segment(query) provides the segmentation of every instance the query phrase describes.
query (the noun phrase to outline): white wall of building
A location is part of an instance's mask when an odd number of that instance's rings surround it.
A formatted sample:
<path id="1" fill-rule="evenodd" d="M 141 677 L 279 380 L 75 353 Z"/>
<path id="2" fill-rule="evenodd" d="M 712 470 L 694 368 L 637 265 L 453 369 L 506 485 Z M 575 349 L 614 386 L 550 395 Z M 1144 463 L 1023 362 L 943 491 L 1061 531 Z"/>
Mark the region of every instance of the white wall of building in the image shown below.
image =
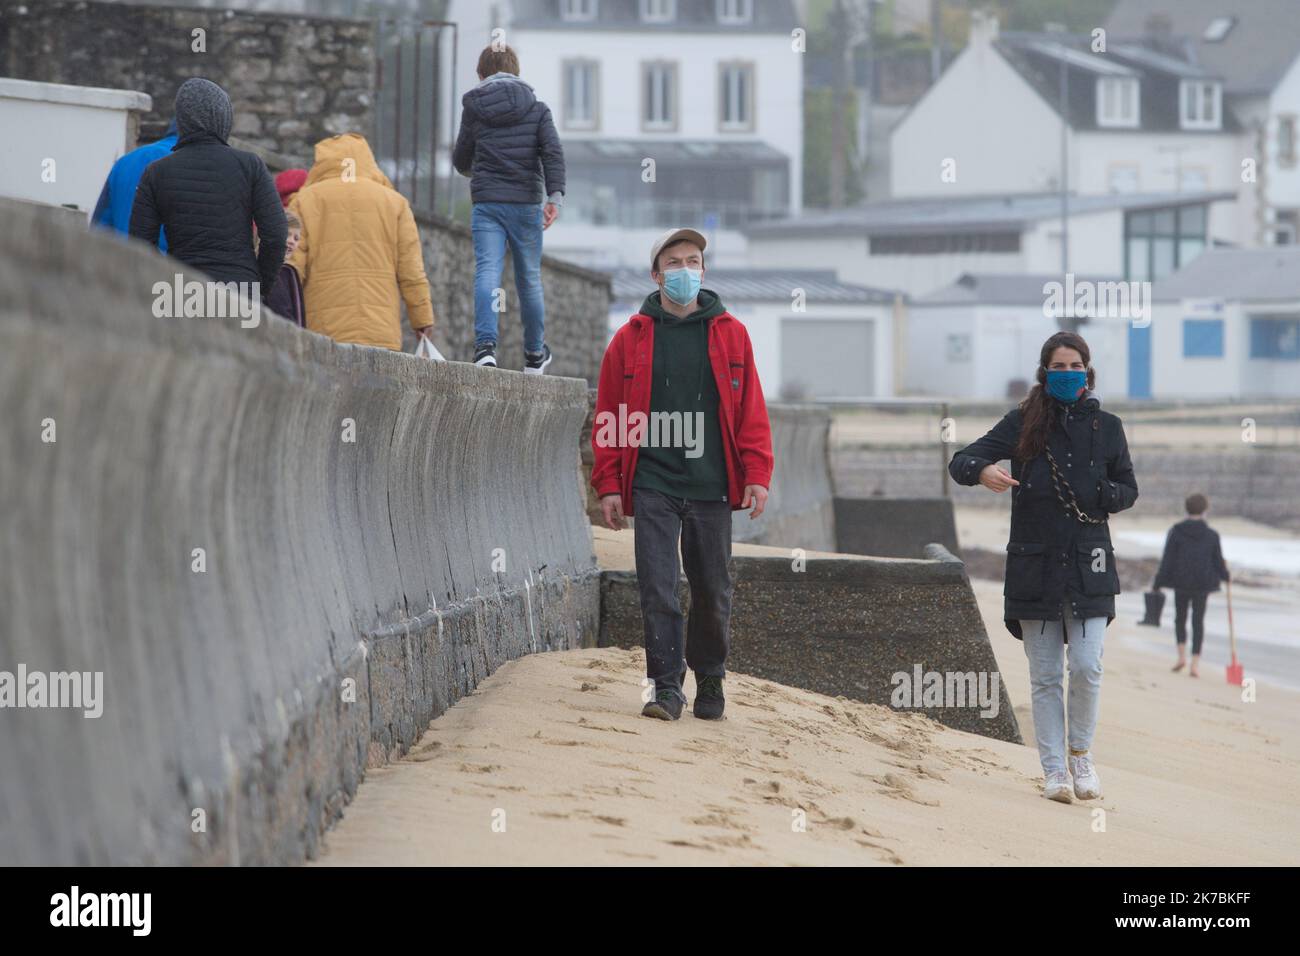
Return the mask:
<path id="1" fill-rule="evenodd" d="M 1160 302 L 1155 305 L 1152 329 L 1152 389 L 1154 399 L 1212 399 L 1241 397 L 1284 398 L 1300 397 L 1300 363 L 1295 360 L 1250 358 L 1250 320 L 1252 316 L 1275 315 L 1289 317 L 1300 315 L 1300 301 L 1289 303 L 1258 304 L 1235 302 L 1224 302 L 1221 317 L 1224 323 L 1223 353 L 1221 357 L 1185 356 L 1183 348 L 1183 321 L 1187 318 L 1206 318 L 1204 314 L 1195 312 L 1186 302 Z"/>
<path id="2" fill-rule="evenodd" d="M 1069 216 L 1069 271 L 1077 275 L 1096 275 L 1119 276 L 1124 275 L 1124 214 L 1120 209 Z M 1059 219 L 1045 219 L 1031 224 L 1022 235 L 1021 246 L 1024 269 L 1019 271 L 1042 274 L 1059 274 L 1061 270 L 1061 225 Z"/>
<path id="3" fill-rule="evenodd" d="M 1264 184 L 1265 199 L 1270 205 L 1287 209 L 1300 209 L 1300 161 L 1285 165 L 1278 162 L 1278 141 L 1279 117 L 1290 116 L 1300 125 L 1300 57 L 1299 55 L 1269 98 L 1267 127 L 1268 161 L 1265 171 Z M 1294 240 L 1300 242 L 1300 235 Z"/>
<path id="4" fill-rule="evenodd" d="M 969 45 L 949 66 L 939 83 L 931 87 L 894 129 L 891 142 L 891 195 L 897 197 L 1035 192 L 1058 188 L 1060 162 L 1059 116 L 994 49 L 988 39 L 973 29 Z M 955 159 L 955 183 L 941 180 L 945 161 Z"/>
<path id="5" fill-rule="evenodd" d="M 730 140 L 766 142 L 790 158 L 790 209 L 793 214 L 801 208 L 803 133 L 803 54 L 793 51 L 789 35 L 734 32 L 593 31 L 574 29 L 513 31 L 507 38 L 520 55 L 522 76 L 533 85 L 539 97 L 551 107 L 562 139 Z M 661 60 L 675 62 L 678 68 L 678 123 L 673 131 L 643 131 L 640 112 L 642 63 Z M 596 130 L 566 130 L 563 125 L 563 62 L 572 59 L 593 60 L 599 64 L 599 122 Z M 735 61 L 753 62 L 755 81 L 753 130 L 743 132 L 724 132 L 719 129 L 719 63 Z"/>
<path id="6" fill-rule="evenodd" d="M 113 163 L 135 145 L 132 112 L 148 111 L 151 97 L 139 92 L 63 85 L 0 78 L 0 175 L 0 196 L 59 206 L 72 205 L 90 216 Z"/>

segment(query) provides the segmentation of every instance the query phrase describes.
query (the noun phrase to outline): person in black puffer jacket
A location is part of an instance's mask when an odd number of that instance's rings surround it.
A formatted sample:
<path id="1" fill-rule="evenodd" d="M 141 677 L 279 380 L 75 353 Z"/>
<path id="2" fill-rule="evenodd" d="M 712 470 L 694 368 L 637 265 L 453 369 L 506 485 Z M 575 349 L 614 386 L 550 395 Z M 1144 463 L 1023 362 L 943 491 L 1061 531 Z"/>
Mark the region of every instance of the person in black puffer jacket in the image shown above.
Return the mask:
<path id="1" fill-rule="evenodd" d="M 1175 597 L 1175 632 L 1178 656 L 1174 671 L 1180 671 L 1186 664 L 1186 620 L 1190 609 L 1192 626 L 1192 651 L 1190 676 L 1199 677 L 1199 662 L 1204 632 L 1204 617 L 1208 594 L 1218 590 L 1220 581 L 1227 581 L 1230 577 L 1222 552 L 1219 536 L 1204 520 L 1209 501 L 1200 493 L 1187 496 L 1185 506 L 1189 517 L 1175 525 L 1169 530 L 1154 585 L 1157 590 L 1166 587 L 1174 588 Z"/>
<path id="2" fill-rule="evenodd" d="M 472 217 L 471 224 L 476 260 L 475 287 L 475 364 L 495 368 L 498 331 L 497 302 L 507 246 L 512 252 L 524 335 L 525 373 L 541 374 L 552 359 L 544 338 L 545 311 L 541 279 L 542 234 L 557 218 L 566 187 L 563 152 L 549 108 L 536 98 L 531 86 L 519 78 L 519 60 L 511 47 L 489 48 L 483 50 L 476 67 L 480 83 L 464 95 L 461 124 L 452 155 L 456 171 L 471 178 Z"/>
<path id="3" fill-rule="evenodd" d="M 233 120 L 231 101 L 221 86 L 201 78 L 189 78 L 180 86 L 174 101 L 179 138 L 171 153 L 147 166 L 136 191 L 129 229 L 130 236 L 157 245 L 160 228 L 165 228 L 169 254 L 220 282 L 259 283 L 261 297 L 272 291 L 284 259 L 287 231 L 285 214 L 274 183 L 263 161 L 257 155 L 232 148 L 227 143 Z M 260 243 L 255 255 L 252 237 L 255 224 Z"/>
<path id="4" fill-rule="evenodd" d="M 955 453 L 948 468 L 952 479 L 963 485 L 982 484 L 995 492 L 1012 491 L 1010 540 L 1007 546 L 1003 617 L 1008 630 L 1023 641 L 1029 663 L 1034 730 L 1045 777 L 1044 797 L 1069 803 L 1072 777 L 1075 798 L 1100 798 L 1102 787 L 1089 753 L 1099 711 L 1102 646 L 1106 625 L 1115 617 L 1114 597 L 1120 590 L 1107 518 L 1134 505 L 1138 491 L 1122 423 L 1117 416 L 1100 410 L 1088 344 L 1074 332 L 1058 332 L 1043 343 L 1034 386 L 1022 403 L 979 440 Z M 1068 760 L 1063 747 L 1067 737 L 1063 659 L 1068 654 L 1069 679 L 1068 712 Z M 1010 475 L 997 464 L 1006 458 L 1012 462 Z"/>

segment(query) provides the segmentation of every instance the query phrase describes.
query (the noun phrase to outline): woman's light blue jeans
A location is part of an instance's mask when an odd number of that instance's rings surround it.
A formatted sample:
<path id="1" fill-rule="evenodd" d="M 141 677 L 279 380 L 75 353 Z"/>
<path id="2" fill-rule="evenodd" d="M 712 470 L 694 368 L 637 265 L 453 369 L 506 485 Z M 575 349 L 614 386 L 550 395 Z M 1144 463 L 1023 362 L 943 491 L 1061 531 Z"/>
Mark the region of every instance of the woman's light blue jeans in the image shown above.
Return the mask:
<path id="1" fill-rule="evenodd" d="M 1020 620 L 1023 642 L 1029 665 L 1034 732 L 1044 775 L 1066 771 L 1066 706 L 1063 663 L 1068 659 L 1069 682 L 1068 699 L 1068 740 L 1070 750 L 1090 751 L 1099 712 L 1103 643 L 1107 619 L 1103 616 L 1081 620 L 1073 617 L 1067 604 L 1065 609 L 1068 643 L 1063 640 L 1062 621 Z"/>
<path id="2" fill-rule="evenodd" d="M 538 353 L 543 349 L 545 315 L 541 273 L 543 208 L 540 204 L 522 203 L 481 202 L 474 204 L 471 217 L 472 237 L 476 260 L 475 283 L 475 328 L 476 346 L 498 342 L 498 307 L 504 304 L 504 294 L 500 290 L 506 250 L 511 252 L 523 326 L 525 350 Z"/>

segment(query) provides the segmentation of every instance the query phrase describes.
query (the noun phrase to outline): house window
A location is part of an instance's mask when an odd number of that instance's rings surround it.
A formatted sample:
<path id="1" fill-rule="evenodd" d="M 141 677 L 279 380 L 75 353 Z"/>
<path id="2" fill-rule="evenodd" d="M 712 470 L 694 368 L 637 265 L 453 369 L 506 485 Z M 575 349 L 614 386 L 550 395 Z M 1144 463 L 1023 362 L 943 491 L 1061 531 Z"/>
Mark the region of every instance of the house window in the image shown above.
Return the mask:
<path id="1" fill-rule="evenodd" d="M 1185 129 L 1219 129 L 1221 125 L 1220 109 L 1221 97 L 1221 87 L 1218 83 L 1199 81 L 1183 81 L 1180 85 L 1180 108 L 1181 126 Z"/>
<path id="2" fill-rule="evenodd" d="M 870 255 L 950 255 L 956 253 L 1020 253 L 1020 232 L 998 233 L 949 233 L 938 234 L 879 235 L 870 237 Z"/>
<path id="3" fill-rule="evenodd" d="M 1295 167 L 1297 160 L 1297 117 L 1293 114 L 1279 116 L 1277 121 L 1278 125 L 1276 153 L 1278 162 L 1282 167 Z"/>
<path id="4" fill-rule="evenodd" d="M 643 23 L 668 23 L 674 21 L 676 14 L 676 0 L 640 0 L 640 17 Z"/>
<path id="5" fill-rule="evenodd" d="M 592 61 L 573 60 L 563 63 L 564 91 L 564 126 L 573 130 L 594 129 L 598 128 L 599 65 Z"/>
<path id="6" fill-rule="evenodd" d="M 645 64 L 643 68 L 642 91 L 642 129 L 650 131 L 675 129 L 677 116 L 676 100 L 677 94 L 677 64 L 657 62 Z"/>
<path id="7" fill-rule="evenodd" d="M 1255 359 L 1273 359 L 1296 360 L 1300 359 L 1300 318 L 1250 317 L 1250 358 Z"/>
<path id="8" fill-rule="evenodd" d="M 598 0 L 561 0 L 561 19 L 565 21 L 593 21 L 596 17 Z"/>
<path id="9" fill-rule="evenodd" d="M 1099 126 L 1106 127 L 1135 128 L 1139 126 L 1140 113 L 1139 106 L 1139 87 L 1137 79 L 1129 77 L 1102 77 L 1097 80 L 1097 122 Z"/>
<path id="10" fill-rule="evenodd" d="M 1203 250 L 1206 244 L 1207 222 L 1206 207 L 1200 204 L 1128 213 L 1125 218 L 1126 252 L 1124 279 L 1131 281 L 1155 281 L 1188 264 Z"/>
<path id="11" fill-rule="evenodd" d="M 720 68 L 719 91 L 720 96 L 719 127 L 721 131 L 749 131 L 754 129 L 754 68 L 752 64 L 721 64 Z"/>
<path id="12" fill-rule="evenodd" d="M 1201 357 L 1222 358 L 1224 354 L 1224 321 L 1220 319 L 1189 319 L 1183 319 L 1183 355 L 1188 358 Z"/>
<path id="13" fill-rule="evenodd" d="M 719 23 L 731 25 L 747 24 L 752 21 L 753 5 L 752 0 L 717 0 L 717 18 Z"/>

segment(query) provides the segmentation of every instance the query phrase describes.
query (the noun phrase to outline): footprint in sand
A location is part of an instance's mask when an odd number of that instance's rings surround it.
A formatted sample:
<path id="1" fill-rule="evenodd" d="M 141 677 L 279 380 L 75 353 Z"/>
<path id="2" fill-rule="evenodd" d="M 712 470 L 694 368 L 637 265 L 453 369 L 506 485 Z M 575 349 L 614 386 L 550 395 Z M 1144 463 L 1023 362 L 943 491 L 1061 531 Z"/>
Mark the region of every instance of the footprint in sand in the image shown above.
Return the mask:
<path id="1" fill-rule="evenodd" d="M 893 773 L 887 773 L 882 777 L 870 777 L 871 780 L 884 788 L 881 792 L 891 797 L 908 800 L 919 805 L 937 807 L 941 805 L 939 801 L 923 799 L 914 790 L 909 780 Z"/>

